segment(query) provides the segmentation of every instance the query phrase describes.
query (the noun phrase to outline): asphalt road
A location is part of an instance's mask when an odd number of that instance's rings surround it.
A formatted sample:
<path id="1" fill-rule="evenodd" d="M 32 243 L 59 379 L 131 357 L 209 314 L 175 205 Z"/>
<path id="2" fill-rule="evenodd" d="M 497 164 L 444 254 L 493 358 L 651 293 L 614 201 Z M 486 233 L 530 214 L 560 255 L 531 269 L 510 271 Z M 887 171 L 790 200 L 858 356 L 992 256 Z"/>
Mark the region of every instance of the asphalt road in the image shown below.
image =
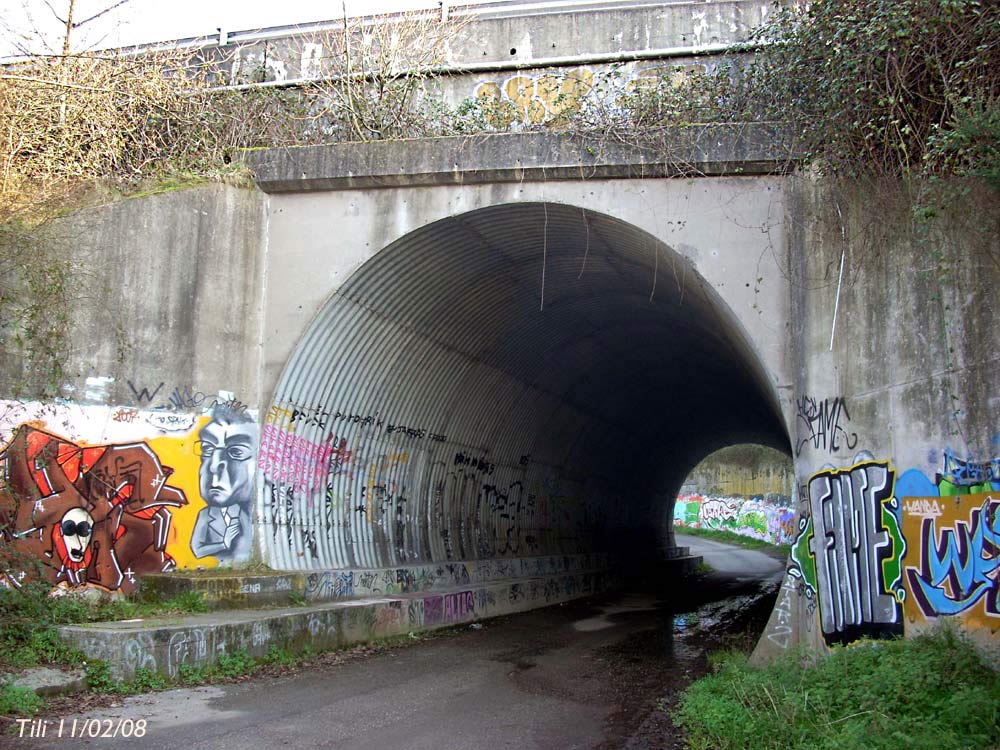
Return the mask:
<path id="1" fill-rule="evenodd" d="M 651 594 L 620 595 L 586 603 L 573 603 L 494 620 L 335 663 L 326 659 L 284 675 L 257 677 L 239 683 L 150 694 L 74 713 L 71 706 L 47 717 L 45 738 L 0 736 L 0 745 L 15 748 L 141 748 L 145 750 L 246 750 L 289 747 L 364 750 L 428 750 L 620 748 L 681 748 L 667 711 L 677 691 L 705 669 L 704 651 L 725 631 L 746 628 L 738 621 L 754 601 L 758 610 L 769 610 L 769 602 L 757 592 L 760 582 L 780 575 L 781 563 L 763 554 L 693 538 L 691 544 L 718 572 L 697 584 L 697 602 L 679 594 L 666 601 Z M 69 737 L 75 718 L 78 735 L 83 727 L 131 728 L 133 737 L 112 739 Z M 743 593 L 733 597 L 734 581 Z M 135 736 L 142 720 L 143 737 Z"/>
<path id="2" fill-rule="evenodd" d="M 677 544 L 689 547 L 691 554 L 703 556 L 705 562 L 719 575 L 737 582 L 755 580 L 775 580 L 780 582 L 785 568 L 786 553 L 767 553 L 757 550 L 741 548 L 701 537 L 677 534 Z"/>

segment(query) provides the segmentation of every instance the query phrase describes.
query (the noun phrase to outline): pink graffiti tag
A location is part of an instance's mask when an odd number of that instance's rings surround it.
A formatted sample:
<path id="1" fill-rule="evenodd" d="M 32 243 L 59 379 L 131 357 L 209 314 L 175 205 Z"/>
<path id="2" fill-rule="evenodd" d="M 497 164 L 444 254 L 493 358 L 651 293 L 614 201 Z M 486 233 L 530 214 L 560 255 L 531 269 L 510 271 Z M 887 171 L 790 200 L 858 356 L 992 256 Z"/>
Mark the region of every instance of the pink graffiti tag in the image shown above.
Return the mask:
<path id="1" fill-rule="evenodd" d="M 273 424 L 266 424 L 263 428 L 258 460 L 260 468 L 266 477 L 276 483 L 291 485 L 298 491 L 311 492 L 325 485 L 329 471 L 340 472 L 345 464 L 349 463 L 353 453 L 348 450 L 346 438 L 338 440 L 333 434 L 323 443 L 318 443 L 296 435 Z"/>

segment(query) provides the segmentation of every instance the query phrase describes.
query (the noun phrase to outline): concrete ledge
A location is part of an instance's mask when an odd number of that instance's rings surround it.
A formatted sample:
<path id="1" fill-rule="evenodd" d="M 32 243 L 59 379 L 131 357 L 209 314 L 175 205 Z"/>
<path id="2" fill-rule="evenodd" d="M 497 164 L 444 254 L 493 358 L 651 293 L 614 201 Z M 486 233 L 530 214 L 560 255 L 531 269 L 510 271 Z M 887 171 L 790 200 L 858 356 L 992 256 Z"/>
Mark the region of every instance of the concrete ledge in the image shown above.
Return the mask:
<path id="1" fill-rule="evenodd" d="M 345 601 L 296 608 L 230 611 L 185 617 L 103 623 L 59 628 L 62 638 L 89 658 L 107 661 L 114 679 L 129 680 L 140 667 L 176 678 L 182 669 L 206 666 L 216 663 L 220 655 L 243 651 L 260 658 L 276 647 L 296 652 L 308 646 L 321 651 L 376 639 L 481 620 L 597 594 L 612 587 L 617 582 L 603 572 L 580 572 L 561 575 L 495 582 L 436 593 L 405 594 L 363 600 Z"/>
<path id="2" fill-rule="evenodd" d="M 268 149 L 244 152 L 244 159 L 264 192 L 283 192 L 544 180 L 630 178 L 699 175 L 773 174 L 788 171 L 791 166 L 788 134 L 780 123 L 749 123 L 741 124 L 697 125 L 664 129 L 660 148 L 643 149 L 555 132 L 512 133 Z"/>
<path id="3" fill-rule="evenodd" d="M 86 688 L 86 676 L 82 669 L 67 670 L 47 667 L 37 667 L 28 669 L 17 675 L 5 674 L 0 676 L 0 684 L 10 683 L 17 687 L 30 690 L 41 696 L 54 696 L 77 692 Z"/>
<path id="4" fill-rule="evenodd" d="M 332 570 L 287 572 L 247 573 L 238 570 L 201 573 L 178 572 L 144 576 L 141 584 L 143 593 L 168 598 L 184 592 L 197 591 L 211 609 L 223 609 L 291 605 L 296 601 L 319 602 L 349 600 L 354 598 L 451 590 L 455 588 L 511 579 L 558 575 L 608 569 L 607 555 L 596 554 L 562 555 L 440 563 L 380 569 Z"/>

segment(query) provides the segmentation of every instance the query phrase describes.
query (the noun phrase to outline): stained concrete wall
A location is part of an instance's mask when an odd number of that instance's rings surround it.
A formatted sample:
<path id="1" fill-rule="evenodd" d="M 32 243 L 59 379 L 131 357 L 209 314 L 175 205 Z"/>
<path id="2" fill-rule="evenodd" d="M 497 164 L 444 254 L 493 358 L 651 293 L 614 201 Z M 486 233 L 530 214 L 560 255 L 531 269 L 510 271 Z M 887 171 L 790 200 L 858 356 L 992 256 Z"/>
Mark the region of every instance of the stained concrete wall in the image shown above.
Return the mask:
<path id="1" fill-rule="evenodd" d="M 794 451 L 800 503 L 799 531 L 779 601 L 757 653 L 761 657 L 801 644 L 817 648 L 867 637 L 911 635 L 944 620 L 960 622 L 980 637 L 995 640 L 1000 624 L 997 608 L 996 540 L 1000 527 L 1000 398 L 997 388 L 995 348 L 985 344 L 1000 339 L 1000 312 L 995 293 L 1000 253 L 997 196 L 984 189 L 953 192 L 943 211 L 928 224 L 914 223 L 905 191 L 898 185 L 839 185 L 798 178 L 788 218 L 795 256 L 791 303 L 795 334 L 789 340 L 795 364 Z"/>
<path id="2" fill-rule="evenodd" d="M 259 367 L 265 240 L 264 198 L 257 190 L 213 184 L 96 205 L 50 223 L 46 235 L 74 265 L 67 309 L 51 312 L 66 317 L 67 377 L 57 398 L 50 401 L 12 400 L 10 390 L 0 394 L 0 463 L 4 479 L 0 493 L 0 523 L 3 542 L 19 553 L 42 562 L 37 575 L 59 587 L 95 586 L 112 591 L 131 591 L 144 573 L 247 561 L 253 551 L 250 506 L 258 435 Z M 214 530 L 221 513 L 208 507 L 209 498 L 214 506 L 227 505 L 235 525 L 227 544 L 216 544 L 227 532 Z M 33 575 L 33 566 L 8 571 L 17 582 Z M 35 373 L 24 374 L 29 385 Z"/>

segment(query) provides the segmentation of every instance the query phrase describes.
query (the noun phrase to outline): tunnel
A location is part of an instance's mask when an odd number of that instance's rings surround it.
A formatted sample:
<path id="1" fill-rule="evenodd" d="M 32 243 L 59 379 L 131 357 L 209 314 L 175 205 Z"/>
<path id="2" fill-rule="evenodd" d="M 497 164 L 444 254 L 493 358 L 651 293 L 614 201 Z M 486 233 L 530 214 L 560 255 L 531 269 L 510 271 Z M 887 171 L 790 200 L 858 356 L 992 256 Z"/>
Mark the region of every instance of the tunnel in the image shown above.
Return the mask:
<path id="1" fill-rule="evenodd" d="M 673 544 L 670 521 L 676 492 L 697 461 L 722 446 L 752 441 L 788 451 L 789 439 L 769 376 L 733 312 L 686 258 L 656 237 L 620 220 L 582 207 L 546 202 L 494 205 L 436 221 L 402 236 L 356 269 L 322 306 L 289 357 L 263 420 L 259 460 L 258 530 L 264 562 L 278 569 L 373 568 L 448 561 L 599 552 L 631 565 L 660 558 Z"/>

